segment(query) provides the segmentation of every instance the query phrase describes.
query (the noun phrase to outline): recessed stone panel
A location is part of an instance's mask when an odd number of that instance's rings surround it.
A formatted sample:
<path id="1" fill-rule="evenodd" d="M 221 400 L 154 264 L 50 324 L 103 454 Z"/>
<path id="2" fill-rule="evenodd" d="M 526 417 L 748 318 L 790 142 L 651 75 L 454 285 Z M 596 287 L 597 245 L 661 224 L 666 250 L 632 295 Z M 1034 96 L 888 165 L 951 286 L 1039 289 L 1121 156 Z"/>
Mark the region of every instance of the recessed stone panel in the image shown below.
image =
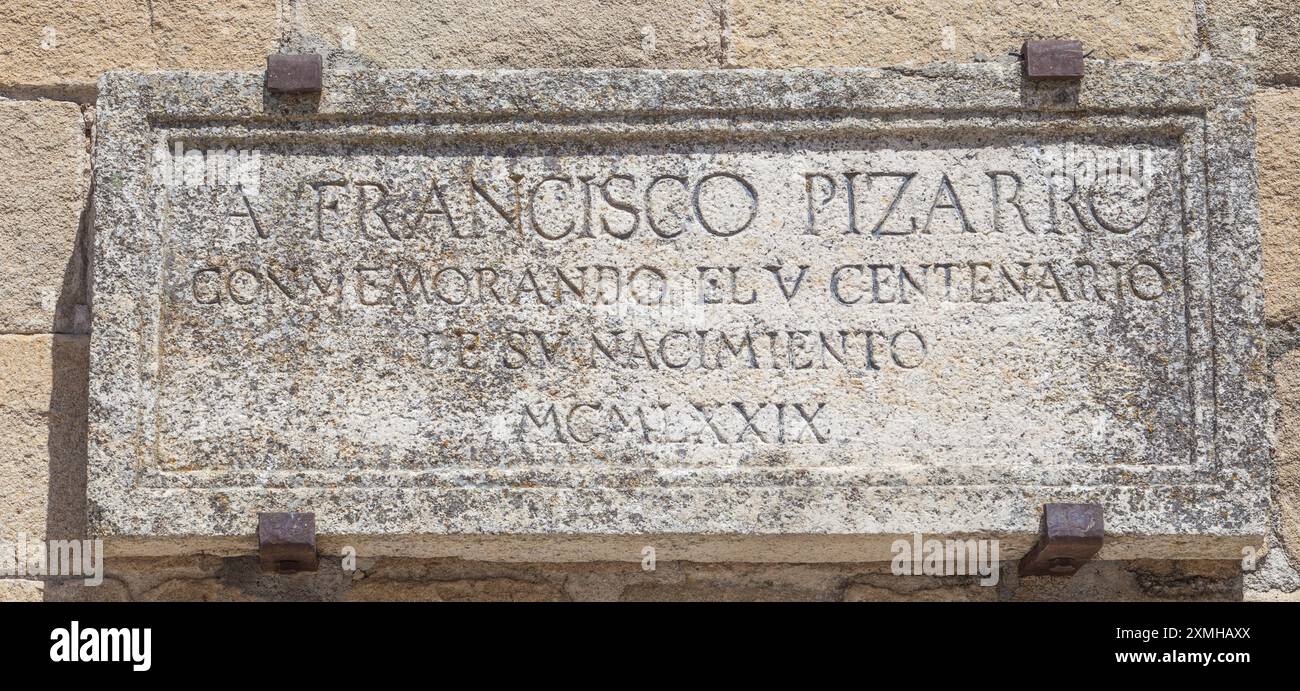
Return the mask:
<path id="1" fill-rule="evenodd" d="M 92 529 L 148 552 L 177 537 L 246 546 L 260 510 L 314 511 L 323 535 L 397 553 L 520 553 L 532 558 L 638 558 L 638 544 L 664 544 L 691 558 L 888 559 L 891 538 L 912 533 L 1001 536 L 1014 552 L 1031 544 L 1045 501 L 1098 501 L 1105 509 L 1109 556 L 1235 556 L 1263 535 L 1267 453 L 1252 138 L 1235 70 L 1209 62 L 1194 66 L 1093 66 L 1082 86 L 1024 84 L 1012 65 L 949 66 L 926 71 L 598 71 L 330 73 L 320 98 L 264 95 L 257 75 L 109 75 L 102 84 L 99 127 L 90 456 Z"/>

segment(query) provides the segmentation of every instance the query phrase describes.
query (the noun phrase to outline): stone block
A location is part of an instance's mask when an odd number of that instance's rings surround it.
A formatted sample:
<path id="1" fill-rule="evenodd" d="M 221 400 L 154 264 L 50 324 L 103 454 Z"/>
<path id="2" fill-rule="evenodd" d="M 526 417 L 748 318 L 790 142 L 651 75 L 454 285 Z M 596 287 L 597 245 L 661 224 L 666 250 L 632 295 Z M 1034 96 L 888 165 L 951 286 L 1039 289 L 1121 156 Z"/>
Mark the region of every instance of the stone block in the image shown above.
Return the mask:
<path id="1" fill-rule="evenodd" d="M 923 535 L 997 537 L 1012 560 L 1034 541 L 1045 502 L 1099 502 L 1109 534 L 1100 558 L 1234 558 L 1266 534 L 1269 405 L 1248 83 L 1238 66 L 1208 63 L 1096 63 L 1081 85 L 1024 83 L 1016 65 L 942 65 L 916 70 L 693 71 L 607 70 L 328 72 L 320 98 L 267 97 L 257 74 L 111 74 L 98 101 L 95 310 L 91 372 L 90 511 L 93 531 L 136 545 L 202 538 L 247 548 L 259 511 L 314 511 L 323 544 L 353 544 L 364 554 L 426 555 L 440 544 L 585 540 L 583 559 L 640 560 L 637 545 L 664 545 L 666 558 L 766 560 L 762 546 L 784 538 L 804 547 L 795 560 L 829 559 L 814 547 L 834 543 L 841 561 L 888 561 L 893 538 Z"/>

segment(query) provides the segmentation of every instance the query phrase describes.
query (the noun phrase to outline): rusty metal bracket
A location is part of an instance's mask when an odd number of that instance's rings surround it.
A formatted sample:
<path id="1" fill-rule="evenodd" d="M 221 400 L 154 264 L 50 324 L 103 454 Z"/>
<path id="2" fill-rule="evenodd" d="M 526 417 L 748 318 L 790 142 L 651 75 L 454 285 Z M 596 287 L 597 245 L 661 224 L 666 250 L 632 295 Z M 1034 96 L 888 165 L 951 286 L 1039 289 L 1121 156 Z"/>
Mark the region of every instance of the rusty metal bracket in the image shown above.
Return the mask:
<path id="1" fill-rule="evenodd" d="M 1104 524 L 1102 508 L 1097 504 L 1050 503 L 1044 506 L 1042 529 L 1039 540 L 1020 562 L 1019 573 L 1023 576 L 1072 576 L 1101 549 L 1104 536 Z"/>
<path id="2" fill-rule="evenodd" d="M 1080 79 L 1084 73 L 1084 55 L 1081 42 L 1076 40 L 1027 40 L 1024 44 L 1021 53 L 1025 76 L 1030 79 Z"/>
<path id="3" fill-rule="evenodd" d="M 272 54 L 267 56 L 266 87 L 269 91 L 279 93 L 307 93 L 320 92 L 322 88 L 322 57 L 318 54 Z"/>
<path id="4" fill-rule="evenodd" d="M 258 532 L 259 554 L 262 570 L 269 573 L 292 573 L 318 570 L 319 563 L 316 547 L 316 526 L 314 512 L 286 512 L 282 513 L 258 513 Z"/>

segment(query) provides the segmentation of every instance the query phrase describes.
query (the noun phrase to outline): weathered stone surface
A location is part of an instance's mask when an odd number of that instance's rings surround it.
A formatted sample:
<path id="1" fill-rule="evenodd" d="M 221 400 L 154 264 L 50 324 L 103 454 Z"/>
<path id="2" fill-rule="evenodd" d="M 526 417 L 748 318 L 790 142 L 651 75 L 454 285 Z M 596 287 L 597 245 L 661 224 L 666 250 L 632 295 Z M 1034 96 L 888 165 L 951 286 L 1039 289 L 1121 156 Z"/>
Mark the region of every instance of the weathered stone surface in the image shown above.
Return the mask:
<path id="1" fill-rule="evenodd" d="M 102 586 L 86 587 L 78 580 L 47 583 L 44 598 L 56 601 L 107 600 L 121 601 L 194 600 L 323 600 L 432 601 L 462 597 L 469 600 L 563 600 L 584 601 L 653 600 L 911 601 L 1076 600 L 1108 601 L 1294 599 L 1296 595 L 1276 589 L 1246 591 L 1238 562 L 1186 560 L 1175 563 L 1152 561 L 1094 563 L 1068 579 L 1043 578 L 1017 579 L 1013 564 L 1007 564 L 997 586 L 982 586 L 969 577 L 893 576 L 888 563 L 783 564 L 660 562 L 656 570 L 645 571 L 636 563 L 612 562 L 507 564 L 446 559 L 380 559 L 354 573 L 340 572 L 338 560 L 323 558 L 320 572 L 287 577 L 262 574 L 255 557 L 212 558 L 205 555 L 179 558 L 108 558 Z"/>
<path id="2" fill-rule="evenodd" d="M 277 0 L 239 0 L 217 3 L 200 0 L 71 0 L 15 3 L 6 10 L 6 19 L 0 26 L 0 86 L 61 87 L 78 91 L 94 85 L 102 71 L 113 69 L 251 69 L 263 63 L 266 54 L 274 51 L 277 34 Z"/>
<path id="3" fill-rule="evenodd" d="M 1271 322 L 1281 322 L 1300 316 L 1300 182 L 1295 174 L 1295 162 L 1300 159 L 1300 92 L 1276 89 L 1259 91 L 1254 99 L 1258 136 L 1259 196 L 1263 256 L 1266 317 Z"/>
<path id="4" fill-rule="evenodd" d="M 1003 569 L 1006 598 L 1012 601 L 1207 601 L 1236 601 L 1244 599 L 1240 560 L 1139 560 L 1125 563 L 1109 562 L 1090 562 L 1071 578 L 1057 578 L 1048 576 L 1017 578 L 1014 568 Z"/>
<path id="5" fill-rule="evenodd" d="M 843 594 L 843 602 L 881 602 L 904 601 L 933 602 L 980 602 L 997 601 L 999 593 L 996 587 L 981 586 L 972 579 L 944 579 L 929 577 L 902 579 L 895 577 L 881 577 L 878 584 L 855 584 L 846 588 Z"/>
<path id="6" fill-rule="evenodd" d="M 955 3 L 944 0 L 917 0 L 864 3 L 847 0 L 734 0 L 730 3 L 728 64 L 749 67 L 896 65 L 949 61 L 968 62 L 981 55 L 989 59 L 1005 58 L 1009 51 L 1018 51 L 1026 38 L 1078 38 L 1098 59 L 1185 60 L 1196 56 L 1196 21 L 1194 0 L 1072 0 L 1068 2 L 1001 0 Z"/>
<path id="7" fill-rule="evenodd" d="M 1295 320 L 1300 314 L 1300 242 L 1300 187 L 1293 173 L 1295 162 L 1300 156 L 1300 126 L 1300 95 L 1286 88 L 1259 91 L 1254 99 L 1258 136 L 1259 196 L 1264 276 L 1266 319 L 1276 326 L 1272 334 L 1275 357 L 1272 362 L 1279 411 L 1274 500 L 1275 521 L 1282 545 L 1290 555 L 1300 557 L 1300 351 L 1296 351 Z"/>
<path id="8" fill-rule="evenodd" d="M 86 442 L 85 418 L 88 338 L 84 336 L 30 336 L 0 335 L 0 540 L 17 540 L 20 533 L 32 539 L 80 537 L 85 526 Z"/>
<path id="9" fill-rule="evenodd" d="M 1098 501 L 1106 507 L 1107 557 L 1234 557 L 1265 534 L 1268 412 L 1248 84 L 1226 64 L 1097 64 L 1078 88 L 1023 84 L 1014 65 L 963 65 L 908 72 L 867 70 L 768 72 L 593 71 L 329 73 L 320 100 L 266 98 L 257 75 L 110 75 L 102 84 L 98 123 L 90 506 L 91 530 L 143 551 L 179 538 L 217 538 L 247 548 L 258 510 L 314 510 L 322 534 L 412 555 L 471 540 L 573 539 L 591 548 L 583 557 L 636 560 L 641 537 L 707 560 L 750 539 L 806 538 L 796 559 L 888 560 L 891 537 L 919 533 L 999 535 L 1008 560 L 1032 543 L 1045 501 Z M 242 189 L 212 165 L 226 149 L 246 151 Z M 834 556 L 807 549 L 836 542 Z"/>
<path id="10" fill-rule="evenodd" d="M 558 584 L 538 583 L 501 578 L 492 579 L 456 580 L 393 581 L 365 580 L 352 585 L 347 599 L 359 601 L 398 601 L 411 602 L 430 601 L 453 602 L 480 601 L 511 602 L 551 602 L 567 600 Z"/>
<path id="11" fill-rule="evenodd" d="M 84 261 L 77 244 L 81 216 L 89 191 L 89 157 L 80 108 L 73 103 L 0 101 L 0 129 L 6 133 L 0 144 L 0 333 L 32 333 L 85 330 L 89 315 L 80 289 L 84 276 Z"/>
<path id="12" fill-rule="evenodd" d="M 1205 30 L 1212 53 L 1217 57 L 1229 59 L 1254 66 L 1256 80 L 1262 84 L 1300 84 L 1300 16 L 1293 3 L 1286 0 L 1207 0 Z"/>
<path id="13" fill-rule="evenodd" d="M 42 600 L 44 595 L 44 584 L 40 581 L 12 579 L 0 579 L 0 602 L 37 602 Z"/>
<path id="14" fill-rule="evenodd" d="M 562 3 L 549 0 L 461 0 L 433 3 L 411 0 L 385 2 L 306 0 L 292 5 L 292 48 L 325 53 L 334 67 L 354 66 L 397 68 L 476 67 L 717 67 L 721 60 L 721 0 L 570 0 Z"/>
<path id="15" fill-rule="evenodd" d="M 1300 350 L 1290 350 L 1274 362 L 1276 395 L 1280 408 L 1276 454 L 1277 471 L 1275 497 L 1275 507 L 1279 515 L 1277 521 L 1283 543 L 1289 553 L 1300 559 Z"/>
<path id="16" fill-rule="evenodd" d="M 1246 569 L 1242 579 L 1242 591 L 1243 599 L 1252 600 L 1274 600 L 1283 599 L 1300 600 L 1300 575 L 1295 568 L 1293 561 L 1280 543 L 1279 538 L 1275 535 L 1269 538 L 1266 551 L 1254 553 L 1256 558 L 1252 569 Z"/>

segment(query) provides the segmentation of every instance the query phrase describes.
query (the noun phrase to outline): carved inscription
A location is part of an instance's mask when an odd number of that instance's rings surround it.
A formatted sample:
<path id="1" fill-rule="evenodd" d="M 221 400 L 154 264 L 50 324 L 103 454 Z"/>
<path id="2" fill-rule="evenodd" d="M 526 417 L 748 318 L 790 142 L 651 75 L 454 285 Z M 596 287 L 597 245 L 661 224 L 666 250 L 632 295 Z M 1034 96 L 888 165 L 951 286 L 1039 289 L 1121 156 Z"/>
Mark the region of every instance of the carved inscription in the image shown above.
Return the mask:
<path id="1" fill-rule="evenodd" d="M 755 464 L 799 466 L 880 462 L 975 462 L 992 451 L 1018 447 L 1028 459 L 1148 462 L 1187 454 L 1190 432 L 1177 418 L 1188 409 L 1185 275 L 1175 149 L 1165 142 L 951 140 L 935 144 L 812 142 L 802 147 L 525 153 L 359 150 L 324 167 L 310 151 L 262 150 L 259 186 L 169 190 L 165 342 L 180 348 L 203 340 L 216 355 L 202 367 L 229 374 L 232 397 L 284 415 L 279 422 L 236 414 L 181 386 L 166 387 L 172 405 L 194 422 L 188 430 L 162 430 L 168 444 L 195 459 L 217 435 L 245 435 L 329 466 L 430 467 L 502 463 Z M 1155 356 L 1168 365 L 1162 374 L 1139 376 L 1132 363 Z M 1080 453 L 1080 438 L 1106 434 L 1109 442 Z M 180 365 L 161 373 L 179 381 L 199 374 Z"/>

